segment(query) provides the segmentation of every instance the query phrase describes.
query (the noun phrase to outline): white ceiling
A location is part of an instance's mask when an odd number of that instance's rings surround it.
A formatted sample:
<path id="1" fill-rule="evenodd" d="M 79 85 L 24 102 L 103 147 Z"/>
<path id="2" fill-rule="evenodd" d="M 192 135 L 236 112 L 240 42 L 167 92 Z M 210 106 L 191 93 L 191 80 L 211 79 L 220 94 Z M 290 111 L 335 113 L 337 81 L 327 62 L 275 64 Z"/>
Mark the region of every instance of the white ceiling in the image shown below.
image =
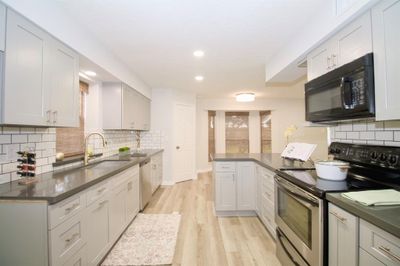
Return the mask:
<path id="1" fill-rule="evenodd" d="M 93 34 L 147 83 L 154 88 L 172 88 L 192 91 L 203 97 L 215 97 L 228 96 L 241 91 L 253 91 L 264 97 L 272 97 L 265 85 L 265 62 L 298 32 L 326 1 L 320 0 L 188 0 L 57 0 L 60 7 L 71 15 L 76 21 Z M 206 51 L 203 59 L 194 58 L 192 54 L 197 48 Z M 202 75 L 206 78 L 200 83 L 194 80 L 194 75 Z M 285 89 L 284 95 L 290 97 Z"/>

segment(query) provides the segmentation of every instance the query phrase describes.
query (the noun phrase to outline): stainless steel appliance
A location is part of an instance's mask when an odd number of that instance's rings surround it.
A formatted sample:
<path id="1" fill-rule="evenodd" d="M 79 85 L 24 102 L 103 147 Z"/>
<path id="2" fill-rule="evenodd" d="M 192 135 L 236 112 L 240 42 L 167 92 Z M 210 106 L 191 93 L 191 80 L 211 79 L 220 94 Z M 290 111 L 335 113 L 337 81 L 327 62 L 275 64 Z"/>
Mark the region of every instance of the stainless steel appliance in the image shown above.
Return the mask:
<path id="1" fill-rule="evenodd" d="M 152 194 L 151 181 L 151 168 L 150 159 L 146 159 L 146 160 L 142 162 L 139 164 L 140 168 L 140 210 L 142 211 L 148 203 L 150 199 Z"/>
<path id="2" fill-rule="evenodd" d="M 306 120 L 313 122 L 324 122 L 371 117 L 375 117 L 374 77 L 373 60 L 373 55 L 371 53 L 364 56 L 325 74 L 305 84 L 305 92 Z"/>
<path id="3" fill-rule="evenodd" d="M 279 170 L 275 179 L 276 186 L 275 219 L 277 226 L 277 256 L 283 265 L 309 265 L 313 266 L 328 265 L 328 245 L 327 232 L 328 224 L 327 202 L 325 198 L 326 193 L 333 192 L 388 188 L 400 189 L 400 147 L 377 146 L 371 145 L 360 145 L 334 142 L 330 145 L 329 152 L 336 159 L 349 162 L 351 167 L 346 180 L 340 181 L 332 181 L 319 178 L 314 170 Z"/>

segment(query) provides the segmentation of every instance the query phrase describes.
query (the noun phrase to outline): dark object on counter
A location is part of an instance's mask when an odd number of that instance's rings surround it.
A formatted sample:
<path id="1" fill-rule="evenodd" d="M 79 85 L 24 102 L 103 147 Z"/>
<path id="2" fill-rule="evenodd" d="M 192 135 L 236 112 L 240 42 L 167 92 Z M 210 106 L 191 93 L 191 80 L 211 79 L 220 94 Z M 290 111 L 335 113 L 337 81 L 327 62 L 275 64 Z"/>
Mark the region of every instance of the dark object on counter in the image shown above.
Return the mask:
<path id="1" fill-rule="evenodd" d="M 24 178 L 20 180 L 19 180 L 18 184 L 22 185 L 26 185 L 30 184 L 35 183 L 38 181 L 35 177 L 36 176 L 35 172 L 36 168 L 36 154 L 31 152 L 24 151 L 20 151 L 16 153 L 22 157 L 16 161 L 20 162 L 20 164 L 16 167 L 20 170 L 16 173 Z"/>

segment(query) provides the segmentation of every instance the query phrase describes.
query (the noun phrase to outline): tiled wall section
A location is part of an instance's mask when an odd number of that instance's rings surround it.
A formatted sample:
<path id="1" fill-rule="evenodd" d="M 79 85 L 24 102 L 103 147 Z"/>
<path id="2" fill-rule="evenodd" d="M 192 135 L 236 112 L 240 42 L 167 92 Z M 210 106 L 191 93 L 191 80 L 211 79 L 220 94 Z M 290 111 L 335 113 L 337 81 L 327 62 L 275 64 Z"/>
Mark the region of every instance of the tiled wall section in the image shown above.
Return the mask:
<path id="1" fill-rule="evenodd" d="M 28 150 L 36 152 L 37 156 L 36 164 L 37 163 L 36 172 L 39 174 L 45 172 L 52 171 L 52 164 L 55 160 L 56 138 L 56 132 L 54 128 L 39 128 L 17 127 L 0 127 L 0 146 L 1 150 L 0 157 L 0 183 L 4 183 L 19 179 L 20 177 L 16 174 L 18 165 L 16 152 Z"/>
<path id="2" fill-rule="evenodd" d="M 335 141 L 348 143 L 363 144 L 379 145 L 392 146 L 400 146 L 400 120 L 392 121 L 376 122 L 373 120 L 363 120 L 359 121 L 355 121 L 346 123 L 342 123 L 335 127 L 330 127 L 331 137 L 331 141 Z"/>
<path id="3" fill-rule="evenodd" d="M 0 184 L 16 180 L 20 178 L 16 173 L 18 165 L 16 151 L 24 151 L 29 150 L 37 153 L 37 166 L 36 173 L 38 174 L 73 166 L 74 167 L 83 163 L 74 163 L 53 169 L 52 164 L 55 160 L 56 150 L 56 130 L 52 128 L 8 127 L 0 127 Z M 102 132 L 107 140 L 107 146 L 103 148 L 102 142 L 99 136 L 92 136 L 89 141 L 89 147 L 91 147 L 94 153 L 104 153 L 103 157 L 111 156 L 118 153 L 119 147 L 127 146 L 134 150 L 137 148 L 136 141 L 136 135 L 134 131 L 112 131 L 108 130 Z M 165 148 L 166 137 L 161 131 L 150 131 L 148 132 L 141 132 L 141 149 L 154 149 Z"/>

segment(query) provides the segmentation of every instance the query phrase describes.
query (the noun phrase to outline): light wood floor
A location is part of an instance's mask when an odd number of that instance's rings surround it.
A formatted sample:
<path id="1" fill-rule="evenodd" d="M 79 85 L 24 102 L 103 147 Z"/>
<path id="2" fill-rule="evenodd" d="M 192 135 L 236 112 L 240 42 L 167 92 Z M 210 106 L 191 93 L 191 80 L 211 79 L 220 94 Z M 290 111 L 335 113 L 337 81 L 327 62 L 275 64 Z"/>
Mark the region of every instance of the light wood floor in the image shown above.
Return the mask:
<path id="1" fill-rule="evenodd" d="M 161 187 L 154 195 L 151 201 L 143 213 L 166 213 L 179 212 L 182 216 L 173 265 L 216 265 L 220 266 L 227 265 L 280 265 L 275 255 L 275 243 L 272 238 L 261 223 L 256 217 L 240 217 L 218 218 L 214 215 L 212 178 L 210 174 L 200 174 L 197 180 L 183 182 L 170 187 Z"/>

